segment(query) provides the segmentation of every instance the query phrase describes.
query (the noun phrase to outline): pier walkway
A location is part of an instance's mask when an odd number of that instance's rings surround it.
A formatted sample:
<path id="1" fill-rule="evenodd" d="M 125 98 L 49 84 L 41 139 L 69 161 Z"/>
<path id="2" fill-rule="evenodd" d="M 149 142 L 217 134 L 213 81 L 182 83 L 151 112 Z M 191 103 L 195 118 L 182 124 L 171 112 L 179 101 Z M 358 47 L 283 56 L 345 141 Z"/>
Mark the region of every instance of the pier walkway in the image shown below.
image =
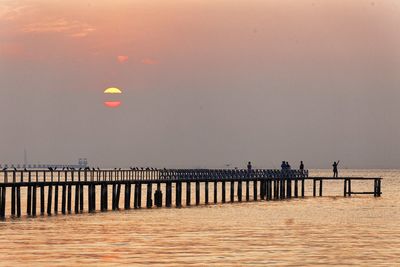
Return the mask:
<path id="1" fill-rule="evenodd" d="M 347 177 L 334 178 L 330 177 L 308 177 L 308 170 L 274 170 L 258 169 L 252 170 L 212 169 L 156 169 L 150 168 L 144 169 L 133 168 L 125 169 L 103 170 L 99 169 L 73 170 L 5 170 L 0 173 L 0 218 L 4 219 L 8 210 L 12 217 L 21 217 L 22 210 L 21 205 L 22 200 L 26 201 L 25 209 L 27 216 L 35 217 L 39 211 L 41 215 L 63 214 L 82 213 L 85 207 L 88 212 L 107 211 L 110 205 L 112 210 L 120 210 L 120 199 L 124 200 L 123 209 L 142 208 L 142 199 L 144 199 L 146 208 L 159 207 L 172 207 L 174 202 L 174 207 L 182 207 L 182 196 L 185 192 L 185 206 L 191 206 L 193 201 L 195 205 L 209 204 L 210 193 L 213 193 L 213 204 L 219 203 L 266 200 L 279 200 L 305 197 L 306 181 L 312 181 L 312 197 L 323 196 L 323 186 L 325 181 L 343 181 L 343 196 L 348 197 L 354 194 L 369 194 L 377 197 L 381 197 L 381 178 Z M 372 191 L 357 192 L 352 190 L 352 181 L 371 181 Z M 11 206 L 8 207 L 7 194 Z M 213 192 L 209 191 L 211 183 Z M 22 189 L 25 194 L 21 197 Z"/>

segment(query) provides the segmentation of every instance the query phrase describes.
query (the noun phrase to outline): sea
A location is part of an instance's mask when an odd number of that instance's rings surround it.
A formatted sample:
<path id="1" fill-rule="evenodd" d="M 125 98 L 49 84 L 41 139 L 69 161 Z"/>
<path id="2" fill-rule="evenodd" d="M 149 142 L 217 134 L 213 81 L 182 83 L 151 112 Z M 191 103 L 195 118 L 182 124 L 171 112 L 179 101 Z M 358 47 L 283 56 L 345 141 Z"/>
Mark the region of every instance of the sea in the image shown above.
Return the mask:
<path id="1" fill-rule="evenodd" d="M 264 201 L 205 205 L 177 208 L 168 208 L 138 209 L 65 215 L 41 216 L 34 218 L 23 217 L 16 219 L 8 217 L 0 223 L 0 266 L 150 266 L 242 266 L 246 265 L 263 266 L 400 266 L 400 170 L 340 170 L 340 176 L 382 177 L 382 195 L 379 199 L 369 195 L 357 195 L 343 198 L 343 182 L 336 181 L 324 183 L 324 197 L 312 197 L 311 183 L 306 185 L 306 198 L 302 198 L 277 201 Z M 352 183 L 352 191 L 372 191 L 373 181 L 366 182 L 362 181 Z M 309 176 L 331 176 L 331 170 L 311 170 Z M 210 192 L 210 204 L 214 195 Z"/>

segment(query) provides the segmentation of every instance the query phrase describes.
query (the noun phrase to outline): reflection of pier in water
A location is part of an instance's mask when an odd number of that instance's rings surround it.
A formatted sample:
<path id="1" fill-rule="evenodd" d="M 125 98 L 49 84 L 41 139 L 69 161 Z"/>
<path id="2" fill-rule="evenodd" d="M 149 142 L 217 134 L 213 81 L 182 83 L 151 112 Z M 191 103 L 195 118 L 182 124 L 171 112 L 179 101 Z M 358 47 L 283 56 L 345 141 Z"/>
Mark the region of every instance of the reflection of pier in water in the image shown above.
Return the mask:
<path id="1" fill-rule="evenodd" d="M 370 194 L 376 197 L 381 197 L 381 178 L 345 177 L 334 178 L 330 177 L 308 177 L 308 170 L 291 170 L 287 171 L 258 169 L 254 170 L 237 170 L 161 169 L 133 169 L 115 170 L 87 169 L 81 170 L 7 170 L 0 173 L 0 217 L 5 219 L 7 207 L 7 195 L 10 194 L 11 216 L 21 217 L 21 189 L 26 190 L 26 215 L 35 217 L 37 213 L 38 200 L 40 207 L 40 214 L 57 214 L 60 208 L 62 214 L 72 213 L 72 204 L 74 204 L 74 213 L 83 213 L 85 198 L 88 213 L 97 211 L 96 203 L 100 202 L 100 211 L 107 211 L 110 199 L 112 210 L 118 210 L 120 206 L 121 192 L 123 188 L 124 209 L 137 208 L 142 208 L 142 190 L 144 185 L 146 207 L 171 207 L 173 200 L 173 184 L 175 192 L 175 206 L 181 208 L 182 204 L 183 186 L 186 191 L 186 206 L 192 205 L 192 191 L 194 186 L 195 205 L 200 205 L 200 185 L 202 185 L 204 195 L 203 204 L 209 204 L 209 185 L 213 184 L 213 204 L 219 203 L 266 200 L 265 201 L 305 197 L 306 181 L 312 181 L 312 197 L 323 196 L 323 181 L 334 181 L 343 182 L 343 195 L 347 197 L 357 194 Z M 358 192 L 352 190 L 352 181 L 373 181 L 372 191 Z"/>

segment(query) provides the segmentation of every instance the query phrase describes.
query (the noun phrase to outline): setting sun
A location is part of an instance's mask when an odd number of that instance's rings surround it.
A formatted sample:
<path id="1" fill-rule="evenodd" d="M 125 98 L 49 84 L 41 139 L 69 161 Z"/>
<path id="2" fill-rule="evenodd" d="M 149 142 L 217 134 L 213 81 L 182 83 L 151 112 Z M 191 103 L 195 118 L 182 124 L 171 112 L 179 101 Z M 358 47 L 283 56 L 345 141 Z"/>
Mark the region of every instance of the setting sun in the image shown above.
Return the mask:
<path id="1" fill-rule="evenodd" d="M 107 88 L 104 92 L 106 94 L 121 94 L 122 92 L 121 90 L 115 87 L 109 87 L 111 88 Z"/>

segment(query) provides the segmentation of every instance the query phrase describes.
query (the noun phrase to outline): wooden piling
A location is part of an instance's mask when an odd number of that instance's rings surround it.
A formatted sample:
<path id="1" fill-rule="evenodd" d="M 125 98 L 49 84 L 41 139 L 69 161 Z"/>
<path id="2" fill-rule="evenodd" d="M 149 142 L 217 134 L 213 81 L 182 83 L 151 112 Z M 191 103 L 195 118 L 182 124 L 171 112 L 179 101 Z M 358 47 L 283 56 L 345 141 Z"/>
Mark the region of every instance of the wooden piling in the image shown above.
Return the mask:
<path id="1" fill-rule="evenodd" d="M 257 197 L 258 193 L 258 190 L 257 185 L 258 181 L 256 179 L 254 180 L 253 181 L 253 200 L 256 201 L 258 200 L 258 195 Z"/>
<path id="2" fill-rule="evenodd" d="M 260 180 L 260 199 L 263 200 L 265 195 L 265 191 L 264 188 L 265 190 L 264 181 L 262 180 Z"/>
<path id="3" fill-rule="evenodd" d="M 55 185 L 54 200 L 54 214 L 57 214 L 58 212 L 58 202 L 59 186 L 57 185 Z"/>
<path id="4" fill-rule="evenodd" d="M 40 185 L 40 211 L 41 215 L 44 215 L 45 209 L 45 191 L 44 191 L 45 189 L 43 184 L 41 187 Z"/>
<path id="5" fill-rule="evenodd" d="M 119 183 L 117 184 L 116 197 L 116 210 L 119 210 L 120 197 L 121 193 L 121 183 Z"/>
<path id="6" fill-rule="evenodd" d="M 181 203 L 182 189 L 181 191 L 182 183 L 180 182 L 176 182 L 176 188 L 175 186 L 176 192 L 176 197 L 175 199 L 176 203 L 176 207 L 179 208 L 181 207 Z"/>
<path id="7" fill-rule="evenodd" d="M 233 203 L 234 201 L 234 181 L 231 181 L 230 184 L 230 202 Z"/>
<path id="8" fill-rule="evenodd" d="M 80 187 L 77 183 L 77 185 L 75 185 L 75 203 L 74 201 L 75 212 L 76 214 L 79 213 L 79 207 L 80 191 Z"/>
<path id="9" fill-rule="evenodd" d="M 305 196 L 305 181 L 304 177 L 301 181 L 301 197 L 304 198 Z"/>
<path id="10" fill-rule="evenodd" d="M 167 182 L 166 185 L 166 207 L 169 208 L 171 207 L 172 203 L 172 184 L 171 182 Z"/>
<path id="11" fill-rule="evenodd" d="M 207 180 L 205 183 L 205 204 L 208 204 L 209 202 L 209 184 Z"/>
<path id="12" fill-rule="evenodd" d="M 93 184 L 92 193 L 92 211 L 95 212 L 96 210 L 96 184 Z"/>
<path id="13" fill-rule="evenodd" d="M 196 205 L 199 205 L 200 203 L 200 182 L 198 181 L 197 180 L 195 185 L 196 195 Z"/>
<path id="14" fill-rule="evenodd" d="M 72 212 L 72 185 L 70 184 L 69 186 L 68 184 L 67 200 L 67 210 L 69 214 Z"/>
<path id="15" fill-rule="evenodd" d="M 150 207 L 151 209 L 153 205 L 152 194 L 152 183 L 148 183 L 147 186 L 147 197 L 146 206 L 149 210 Z"/>
<path id="16" fill-rule="evenodd" d="M 31 192 L 32 194 L 32 188 L 31 186 L 27 186 L 27 215 L 29 216 L 31 215 L 32 205 L 32 197 Z"/>
<path id="17" fill-rule="evenodd" d="M 18 186 L 16 187 L 17 193 L 16 191 L 17 195 L 17 217 L 21 217 L 21 199 L 20 186 Z"/>
<path id="18" fill-rule="evenodd" d="M 214 199 L 214 204 L 217 204 L 218 200 L 218 183 L 216 180 L 214 183 L 214 196 L 213 201 Z"/>
<path id="19" fill-rule="evenodd" d="M 292 181 L 290 177 L 288 177 L 286 181 L 286 196 L 287 198 L 291 198 L 292 194 Z"/>
<path id="20" fill-rule="evenodd" d="M 79 191 L 80 196 L 79 205 L 80 205 L 79 207 L 79 211 L 82 213 L 84 209 L 84 187 L 82 183 L 79 187 L 80 188 Z M 85 173 L 86 175 L 86 172 Z"/>
<path id="21" fill-rule="evenodd" d="M 38 186 L 34 185 L 32 187 L 32 216 L 34 217 L 36 216 L 37 202 L 37 187 Z"/>
<path id="22" fill-rule="evenodd" d="M 5 218 L 5 214 L 6 198 L 6 187 L 0 187 L 0 218 L 3 219 Z"/>
<path id="23" fill-rule="evenodd" d="M 316 197 L 316 179 L 313 179 L 313 197 Z"/>
<path id="24" fill-rule="evenodd" d="M 348 195 L 350 198 L 352 194 L 351 185 L 351 179 L 348 179 Z"/>
<path id="25" fill-rule="evenodd" d="M 238 202 L 242 202 L 242 181 L 238 181 L 237 189 L 238 201 Z"/>
<path id="26" fill-rule="evenodd" d="M 222 192 L 221 201 L 222 203 L 226 203 L 226 182 L 224 181 L 222 181 Z"/>
<path id="27" fill-rule="evenodd" d="M 116 202 L 117 195 L 116 190 L 116 184 L 114 184 L 116 183 L 112 184 L 112 210 L 116 210 L 117 209 Z"/>
<path id="28" fill-rule="evenodd" d="M 14 186 L 12 186 L 11 189 L 11 216 L 15 216 L 16 212 L 16 193 L 15 195 L 16 191 L 16 187 Z M 15 172 L 14 173 L 15 175 Z"/>
<path id="29" fill-rule="evenodd" d="M 61 210 L 62 214 L 64 214 L 65 216 L 66 212 L 66 186 L 64 183 L 62 186 L 61 206 Z"/>
<path id="30" fill-rule="evenodd" d="M 294 197 L 297 198 L 298 198 L 298 180 L 297 177 L 294 183 Z"/>
<path id="31" fill-rule="evenodd" d="M 192 183 L 188 182 L 186 184 L 186 206 L 190 206 L 191 204 L 191 184 Z"/>
<path id="32" fill-rule="evenodd" d="M 247 179 L 246 184 L 246 201 L 249 201 L 250 199 L 249 181 Z"/>
<path id="33" fill-rule="evenodd" d="M 52 186 L 50 186 L 52 185 L 48 186 L 48 192 L 47 207 L 47 215 L 49 215 L 50 216 L 52 212 Z"/>
<path id="34" fill-rule="evenodd" d="M 129 183 L 125 183 L 125 191 L 124 204 L 124 208 L 125 210 L 130 209 L 130 204 L 131 188 L 131 184 Z"/>
<path id="35" fill-rule="evenodd" d="M 319 196 L 321 197 L 323 193 L 323 181 L 324 180 L 320 179 L 319 188 Z"/>

